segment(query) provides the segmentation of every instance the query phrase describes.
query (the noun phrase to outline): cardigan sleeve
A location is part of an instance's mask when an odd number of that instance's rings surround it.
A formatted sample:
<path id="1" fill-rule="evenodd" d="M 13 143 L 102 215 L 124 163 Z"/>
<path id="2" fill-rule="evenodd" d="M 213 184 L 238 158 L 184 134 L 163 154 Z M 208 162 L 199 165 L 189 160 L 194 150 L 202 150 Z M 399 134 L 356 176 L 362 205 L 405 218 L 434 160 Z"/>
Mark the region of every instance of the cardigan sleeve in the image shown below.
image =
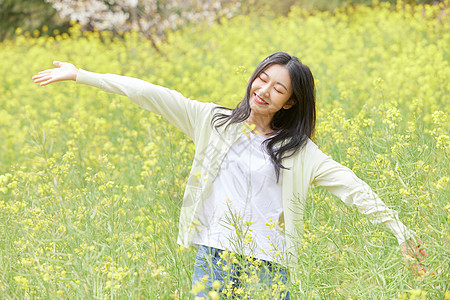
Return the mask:
<path id="1" fill-rule="evenodd" d="M 140 79 L 112 74 L 103 74 L 90 72 L 85 70 L 79 69 L 76 81 L 77 84 L 83 84 L 96 87 L 106 92 L 113 93 L 126 96 L 140 107 L 162 116 L 192 139 L 195 140 L 195 130 L 198 119 L 208 113 L 214 104 L 210 103 L 204 103 L 186 98 L 178 92 L 170 89 L 149 83 Z"/>
<path id="2" fill-rule="evenodd" d="M 322 186 L 341 199 L 345 204 L 356 206 L 359 212 L 366 215 L 373 224 L 384 224 L 395 236 L 400 244 L 415 235 L 415 232 L 407 228 L 399 219 L 396 211 L 388 208 L 384 202 L 377 196 L 367 184 L 356 176 L 353 171 L 335 161 L 330 157 L 326 155 L 316 146 L 311 158 L 314 163 L 313 172 L 313 184 Z"/>

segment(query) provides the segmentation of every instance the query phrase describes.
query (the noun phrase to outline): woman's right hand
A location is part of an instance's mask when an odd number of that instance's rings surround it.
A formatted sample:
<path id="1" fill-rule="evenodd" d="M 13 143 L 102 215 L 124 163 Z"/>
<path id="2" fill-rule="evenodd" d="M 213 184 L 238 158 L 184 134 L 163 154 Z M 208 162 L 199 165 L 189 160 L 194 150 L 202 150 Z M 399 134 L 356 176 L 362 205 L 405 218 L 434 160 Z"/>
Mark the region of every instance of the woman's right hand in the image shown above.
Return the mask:
<path id="1" fill-rule="evenodd" d="M 76 81 L 77 73 L 78 75 L 78 70 L 73 64 L 65 62 L 54 61 L 53 64 L 58 68 L 48 69 L 40 72 L 36 75 L 32 77 L 35 83 L 40 83 L 40 87 L 54 82 L 69 80 L 73 80 Z"/>

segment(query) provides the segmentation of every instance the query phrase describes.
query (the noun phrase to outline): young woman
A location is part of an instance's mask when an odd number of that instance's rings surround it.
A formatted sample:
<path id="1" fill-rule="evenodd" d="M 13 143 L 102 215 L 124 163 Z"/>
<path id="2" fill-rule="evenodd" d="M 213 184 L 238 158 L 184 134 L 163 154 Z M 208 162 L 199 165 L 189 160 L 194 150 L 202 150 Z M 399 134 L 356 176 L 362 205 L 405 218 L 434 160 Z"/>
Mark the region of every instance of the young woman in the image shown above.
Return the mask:
<path id="1" fill-rule="evenodd" d="M 310 69 L 295 57 L 282 51 L 269 56 L 260 63 L 250 78 L 244 98 L 233 110 L 211 103 L 203 103 L 185 98 L 179 93 L 138 79 L 110 74 L 98 74 L 79 69 L 69 63 L 53 62 L 57 68 L 42 71 L 33 77 L 35 82 L 44 85 L 59 81 L 70 80 L 99 88 L 105 91 L 126 96 L 143 108 L 163 116 L 192 139 L 196 147 L 194 160 L 186 188 L 180 216 L 178 243 L 186 247 L 195 244 L 198 248 L 193 277 L 193 287 L 198 296 L 206 296 L 213 286 L 221 289 L 223 297 L 247 288 L 277 288 L 275 294 L 281 298 L 290 299 L 289 293 L 284 285 L 287 281 L 287 266 L 295 258 L 299 232 L 303 216 L 303 207 L 311 184 L 324 186 L 347 204 L 354 205 L 374 223 L 383 223 L 396 237 L 401 247 L 404 257 L 417 257 L 416 271 L 425 271 L 420 262 L 425 253 L 414 233 L 403 225 L 395 211 L 389 209 L 365 183 L 356 177 L 352 171 L 336 162 L 320 151 L 310 139 L 315 127 L 315 99 L 314 80 Z M 242 278 L 257 277 L 256 283 L 248 287 Z"/>

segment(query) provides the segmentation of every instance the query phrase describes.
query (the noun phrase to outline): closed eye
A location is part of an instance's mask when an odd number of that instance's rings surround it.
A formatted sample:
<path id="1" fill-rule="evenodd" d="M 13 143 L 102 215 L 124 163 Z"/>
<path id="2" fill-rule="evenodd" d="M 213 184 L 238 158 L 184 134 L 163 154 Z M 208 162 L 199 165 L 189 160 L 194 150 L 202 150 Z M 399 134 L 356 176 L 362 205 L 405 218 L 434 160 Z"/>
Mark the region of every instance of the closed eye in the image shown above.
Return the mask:
<path id="1" fill-rule="evenodd" d="M 266 73 L 264 71 L 259 75 L 259 79 L 265 83 L 269 81 L 270 80 L 270 76 Z M 276 84 L 278 84 L 280 86 L 287 92 L 288 90 L 286 86 L 286 85 L 281 82 L 276 82 Z M 281 89 L 276 89 L 275 87 L 275 90 L 279 93 L 283 94 L 284 93 L 279 90 Z"/>
<path id="2" fill-rule="evenodd" d="M 274 88 L 276 92 L 277 92 L 281 94 L 282 94 L 282 91 L 278 90 L 280 89 Z"/>

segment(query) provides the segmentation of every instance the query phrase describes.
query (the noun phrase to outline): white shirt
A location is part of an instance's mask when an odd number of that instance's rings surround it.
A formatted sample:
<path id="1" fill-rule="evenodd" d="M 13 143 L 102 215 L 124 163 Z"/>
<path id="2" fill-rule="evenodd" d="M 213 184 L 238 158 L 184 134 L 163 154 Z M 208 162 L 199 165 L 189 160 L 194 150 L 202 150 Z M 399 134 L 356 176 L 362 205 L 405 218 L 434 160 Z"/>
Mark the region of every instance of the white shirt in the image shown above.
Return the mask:
<path id="1" fill-rule="evenodd" d="M 222 162 L 218 175 L 213 184 L 212 193 L 205 199 L 199 218 L 200 225 L 198 225 L 194 236 L 193 243 L 235 252 L 240 254 L 270 261 L 276 261 L 284 258 L 284 233 L 277 222 L 283 211 L 281 189 L 281 181 L 277 183 L 274 167 L 262 142 L 267 138 L 250 133 L 247 135 L 243 135 L 231 146 L 230 150 Z"/>

